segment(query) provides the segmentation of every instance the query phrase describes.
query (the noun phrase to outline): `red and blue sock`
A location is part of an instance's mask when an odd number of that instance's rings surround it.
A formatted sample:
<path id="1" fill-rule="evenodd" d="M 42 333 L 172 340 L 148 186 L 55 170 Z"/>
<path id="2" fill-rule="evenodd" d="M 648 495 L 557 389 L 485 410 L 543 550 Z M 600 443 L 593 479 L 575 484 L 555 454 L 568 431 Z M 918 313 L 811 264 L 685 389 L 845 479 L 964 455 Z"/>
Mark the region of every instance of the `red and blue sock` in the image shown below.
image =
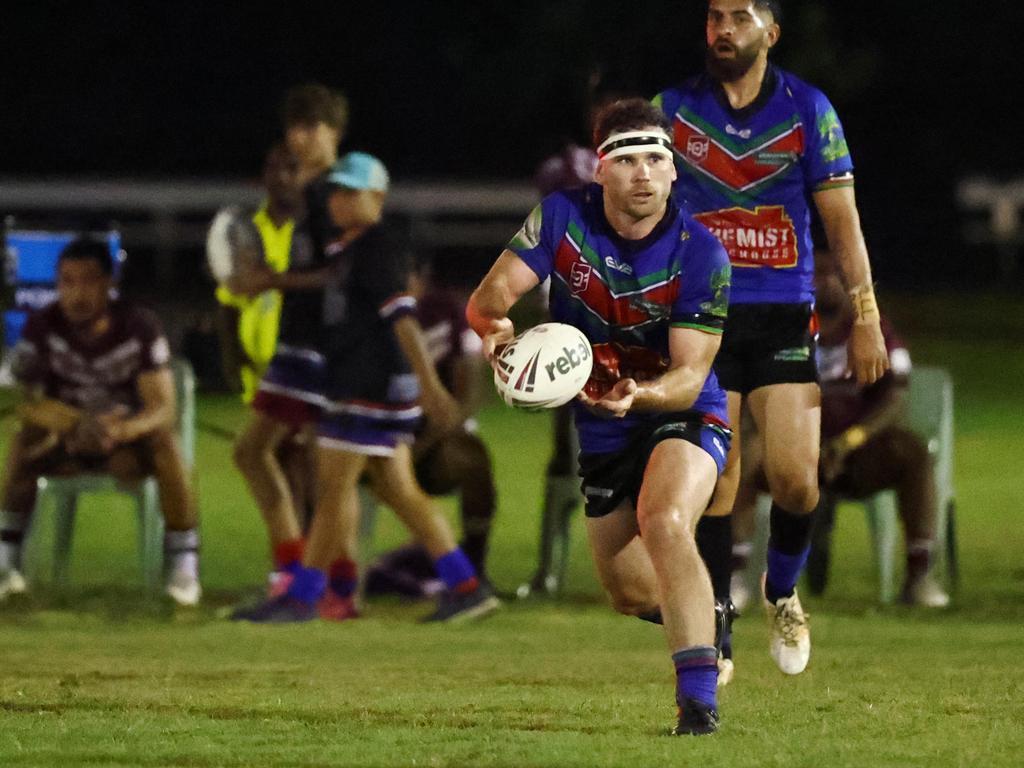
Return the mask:
<path id="1" fill-rule="evenodd" d="M 479 585 L 477 574 L 471 562 L 462 550 L 457 547 L 450 552 L 437 559 L 434 564 L 438 576 L 444 583 L 449 591 L 463 594 L 473 592 Z"/>

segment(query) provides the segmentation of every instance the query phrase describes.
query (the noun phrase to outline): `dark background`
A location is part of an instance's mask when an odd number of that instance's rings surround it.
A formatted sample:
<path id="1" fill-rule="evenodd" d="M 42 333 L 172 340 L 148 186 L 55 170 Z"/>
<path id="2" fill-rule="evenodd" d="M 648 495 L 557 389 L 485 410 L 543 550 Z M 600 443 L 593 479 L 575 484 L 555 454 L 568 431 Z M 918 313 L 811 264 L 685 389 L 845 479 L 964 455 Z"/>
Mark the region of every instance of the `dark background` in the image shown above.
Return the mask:
<path id="1" fill-rule="evenodd" d="M 34 178 L 102 177 L 253 177 L 268 144 L 278 135 L 277 107 L 287 86 L 312 79 L 343 89 L 352 101 L 353 122 L 343 149 L 368 149 L 384 158 L 397 181 L 436 178 L 527 180 L 540 160 L 571 136 L 583 141 L 584 88 L 589 72 L 597 65 L 649 96 L 703 66 L 703 2 L 608 2 L 520 0 L 514 3 L 477 2 L 288 4 L 258 12 L 254 4 L 203 2 L 22 2 L 5 4 L 0 59 L 0 176 Z M 1024 18 L 1021 2 L 826 2 L 788 0 L 775 61 L 826 91 L 844 123 L 857 171 L 859 203 L 877 277 L 894 285 L 955 284 L 992 285 L 999 281 L 992 246 L 966 246 L 960 232 L 968 215 L 956 208 L 954 186 L 964 175 L 989 174 L 1005 179 L 1024 174 L 1024 83 L 1020 47 Z"/>

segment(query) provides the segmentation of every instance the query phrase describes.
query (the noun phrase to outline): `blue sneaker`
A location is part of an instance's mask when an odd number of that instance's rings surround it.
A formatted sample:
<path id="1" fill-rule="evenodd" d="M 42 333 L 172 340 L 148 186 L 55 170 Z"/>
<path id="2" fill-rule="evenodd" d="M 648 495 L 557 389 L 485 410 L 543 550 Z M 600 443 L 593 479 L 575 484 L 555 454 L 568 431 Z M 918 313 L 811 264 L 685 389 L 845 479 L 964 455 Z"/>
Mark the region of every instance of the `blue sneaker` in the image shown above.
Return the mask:
<path id="1" fill-rule="evenodd" d="M 290 623 L 310 621 L 318 617 L 317 605 L 308 603 L 286 594 L 268 599 L 254 606 L 238 609 L 230 616 L 231 620 L 258 623 Z"/>
<path id="2" fill-rule="evenodd" d="M 501 604 L 500 600 L 495 596 L 489 585 L 481 581 L 475 590 L 465 593 L 446 591 L 439 596 L 436 610 L 421 621 L 426 622 L 446 622 L 457 623 L 480 618 L 491 613 L 499 608 Z"/>

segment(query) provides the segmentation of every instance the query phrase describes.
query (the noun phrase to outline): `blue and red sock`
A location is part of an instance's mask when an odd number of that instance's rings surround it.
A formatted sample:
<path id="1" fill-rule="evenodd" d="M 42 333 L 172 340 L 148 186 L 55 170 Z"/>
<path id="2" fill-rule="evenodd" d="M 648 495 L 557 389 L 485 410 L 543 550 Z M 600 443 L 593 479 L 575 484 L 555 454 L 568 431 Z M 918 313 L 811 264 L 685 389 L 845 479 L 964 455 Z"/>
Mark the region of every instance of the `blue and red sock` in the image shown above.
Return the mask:
<path id="1" fill-rule="evenodd" d="M 472 592 L 479 586 L 479 582 L 476 571 L 468 558 L 460 548 L 457 547 L 450 552 L 437 559 L 434 564 L 438 576 L 445 584 L 449 591 L 462 594 Z"/>
<path id="2" fill-rule="evenodd" d="M 358 569 L 356 563 L 346 558 L 340 558 L 331 564 L 328 581 L 330 589 L 340 597 L 349 598 L 354 595 L 358 584 Z"/>

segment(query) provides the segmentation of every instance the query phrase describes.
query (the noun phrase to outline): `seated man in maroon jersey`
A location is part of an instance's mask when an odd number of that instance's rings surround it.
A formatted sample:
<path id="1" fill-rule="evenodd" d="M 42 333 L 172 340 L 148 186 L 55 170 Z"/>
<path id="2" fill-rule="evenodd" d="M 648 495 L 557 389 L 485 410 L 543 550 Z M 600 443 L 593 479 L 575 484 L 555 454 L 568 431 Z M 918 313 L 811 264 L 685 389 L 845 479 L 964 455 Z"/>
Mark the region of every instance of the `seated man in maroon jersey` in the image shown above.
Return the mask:
<path id="1" fill-rule="evenodd" d="M 197 511 L 174 429 L 176 408 L 168 342 L 154 313 L 111 298 L 112 260 L 106 243 L 83 236 L 67 245 L 57 260 L 57 301 L 31 314 L 14 352 L 13 372 L 26 393 L 18 412 L 21 426 L 11 442 L 2 489 L 0 513 L 0 599 L 27 590 L 20 572 L 21 547 L 35 502 L 37 479 L 42 475 L 67 475 L 85 472 L 108 473 L 129 482 L 151 473 L 157 478 L 161 508 L 166 525 L 165 546 L 166 594 L 180 605 L 195 605 L 199 600 Z"/>
<path id="2" fill-rule="evenodd" d="M 462 535 L 460 545 L 481 578 L 486 578 L 486 560 L 496 500 L 491 460 L 485 444 L 477 434 L 475 415 L 481 403 L 481 383 L 491 372 L 483 356 L 480 338 L 468 327 L 464 313 L 465 302 L 452 291 L 437 286 L 433 281 L 431 263 L 423 261 L 412 275 L 410 291 L 417 299 L 417 318 L 421 325 L 428 352 L 435 365 L 442 382 L 455 398 L 461 410 L 460 428 L 442 433 L 428 423 L 413 445 L 416 477 L 423 489 L 432 495 L 459 494 Z M 428 596 L 439 592 L 443 587 L 425 550 L 416 543 L 384 554 L 368 570 L 366 588 L 367 594 L 395 592 L 410 596 Z"/>
<path id="3" fill-rule="evenodd" d="M 817 312 L 820 324 L 817 361 L 822 395 L 820 476 L 823 500 L 816 525 L 829 525 L 830 497 L 837 495 L 862 499 L 884 489 L 896 489 L 906 545 L 906 578 L 901 596 L 904 602 L 930 607 L 946 607 L 950 599 L 930 574 L 935 537 L 936 503 L 933 469 L 927 447 L 921 437 L 901 423 L 911 367 L 910 354 L 883 314 L 881 326 L 892 368 L 870 386 L 861 386 L 850 376 L 846 345 L 854 319 L 852 303 L 841 283 L 833 261 L 827 252 L 816 252 Z M 823 563 L 808 564 L 808 574 L 825 572 Z M 818 544 L 812 558 L 828 557 Z"/>

